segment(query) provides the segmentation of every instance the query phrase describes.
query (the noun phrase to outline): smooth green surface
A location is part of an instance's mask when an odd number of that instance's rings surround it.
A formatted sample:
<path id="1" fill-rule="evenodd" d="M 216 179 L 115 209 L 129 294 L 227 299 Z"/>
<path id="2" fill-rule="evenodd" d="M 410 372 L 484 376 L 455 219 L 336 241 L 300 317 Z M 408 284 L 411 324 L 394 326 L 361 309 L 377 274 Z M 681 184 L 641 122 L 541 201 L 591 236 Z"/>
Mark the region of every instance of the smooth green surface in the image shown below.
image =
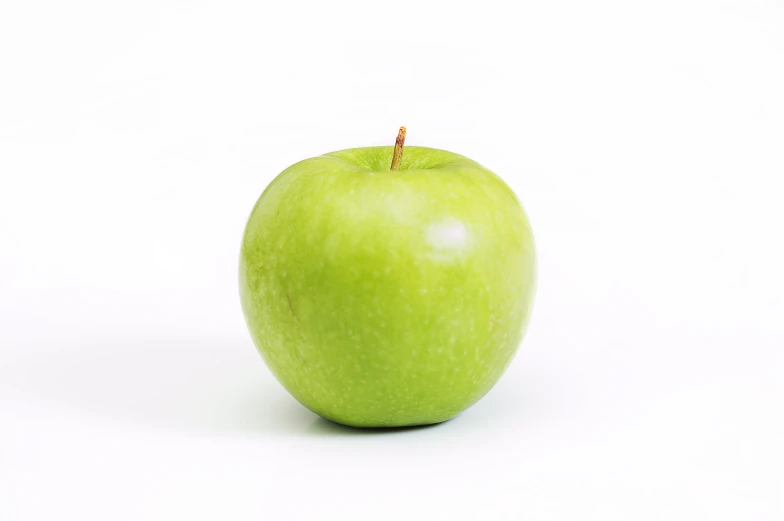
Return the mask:
<path id="1" fill-rule="evenodd" d="M 302 161 L 286 169 L 265 190 L 252 211 L 244 234 L 240 262 L 240 293 L 245 317 L 253 340 L 273 374 L 298 401 L 322 417 L 351 426 L 372 427 L 430 424 L 447 420 L 473 404 L 492 388 L 513 358 L 530 317 L 536 282 L 536 260 L 532 233 L 522 207 L 509 187 L 498 176 L 463 156 L 429 148 L 405 147 L 400 171 L 389 172 L 393 146 L 344 150 Z"/>

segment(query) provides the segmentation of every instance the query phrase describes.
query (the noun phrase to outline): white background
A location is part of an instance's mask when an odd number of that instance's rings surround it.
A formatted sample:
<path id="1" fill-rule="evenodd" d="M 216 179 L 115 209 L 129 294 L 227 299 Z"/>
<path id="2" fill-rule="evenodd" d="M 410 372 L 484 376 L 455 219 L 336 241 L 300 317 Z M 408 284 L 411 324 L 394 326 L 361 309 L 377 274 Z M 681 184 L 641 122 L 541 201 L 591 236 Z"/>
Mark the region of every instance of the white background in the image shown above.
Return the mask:
<path id="1" fill-rule="evenodd" d="M 215 1 L 57 2 L 9 0 L 0 9 L 0 520 L 343 519 L 634 520 L 780 520 L 784 514 L 784 99 L 784 4 L 775 1 L 495 2 L 221 2 Z M 331 424 L 303 409 L 274 381 L 251 344 L 240 312 L 236 281 L 239 243 L 245 220 L 258 195 L 277 173 L 298 160 L 337 149 L 392 143 L 400 124 L 408 125 L 410 144 L 449 149 L 473 158 L 500 174 L 524 201 L 537 237 L 540 262 L 539 292 L 529 333 L 508 373 L 485 399 L 453 421 L 431 428 L 385 432 L 356 431 Z"/>

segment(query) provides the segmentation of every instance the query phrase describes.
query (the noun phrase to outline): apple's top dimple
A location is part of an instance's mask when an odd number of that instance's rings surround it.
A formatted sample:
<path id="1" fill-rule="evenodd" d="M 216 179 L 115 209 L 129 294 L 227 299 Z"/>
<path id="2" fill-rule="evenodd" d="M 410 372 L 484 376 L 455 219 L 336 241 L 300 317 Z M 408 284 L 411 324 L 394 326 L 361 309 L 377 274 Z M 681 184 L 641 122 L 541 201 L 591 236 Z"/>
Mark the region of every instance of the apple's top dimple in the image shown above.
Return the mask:
<path id="1" fill-rule="evenodd" d="M 404 148 L 402 160 L 398 172 L 403 171 L 426 170 L 457 166 L 461 164 L 477 165 L 474 161 L 458 154 L 442 150 L 424 147 L 408 146 Z M 323 155 L 340 159 L 360 168 L 372 172 L 390 172 L 390 165 L 395 147 L 389 146 L 370 147 L 342 150 Z"/>

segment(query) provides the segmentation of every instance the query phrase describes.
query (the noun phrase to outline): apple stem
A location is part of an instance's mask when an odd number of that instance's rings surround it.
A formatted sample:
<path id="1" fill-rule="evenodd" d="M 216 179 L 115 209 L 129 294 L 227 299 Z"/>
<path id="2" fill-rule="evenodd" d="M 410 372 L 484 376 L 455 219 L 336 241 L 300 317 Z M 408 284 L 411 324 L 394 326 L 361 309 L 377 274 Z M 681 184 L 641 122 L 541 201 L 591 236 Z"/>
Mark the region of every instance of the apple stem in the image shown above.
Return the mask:
<path id="1" fill-rule="evenodd" d="M 402 158 L 403 148 L 405 140 L 406 134 L 406 126 L 401 126 L 398 133 L 395 144 L 393 154 L 392 162 L 390 168 L 391 171 L 395 171 L 399 170 L 400 165 Z"/>

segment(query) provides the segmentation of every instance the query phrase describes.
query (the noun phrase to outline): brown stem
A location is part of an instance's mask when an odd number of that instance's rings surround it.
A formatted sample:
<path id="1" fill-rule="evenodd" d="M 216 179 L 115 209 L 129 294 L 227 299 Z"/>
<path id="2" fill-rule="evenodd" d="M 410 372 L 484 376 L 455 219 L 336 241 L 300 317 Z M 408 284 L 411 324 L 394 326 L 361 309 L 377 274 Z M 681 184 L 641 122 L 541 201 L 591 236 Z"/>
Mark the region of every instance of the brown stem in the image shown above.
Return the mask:
<path id="1" fill-rule="evenodd" d="M 402 158 L 403 148 L 405 140 L 406 134 L 406 126 L 401 126 L 398 133 L 395 144 L 392 161 L 390 168 L 391 171 L 395 171 L 399 170 L 400 165 Z"/>

